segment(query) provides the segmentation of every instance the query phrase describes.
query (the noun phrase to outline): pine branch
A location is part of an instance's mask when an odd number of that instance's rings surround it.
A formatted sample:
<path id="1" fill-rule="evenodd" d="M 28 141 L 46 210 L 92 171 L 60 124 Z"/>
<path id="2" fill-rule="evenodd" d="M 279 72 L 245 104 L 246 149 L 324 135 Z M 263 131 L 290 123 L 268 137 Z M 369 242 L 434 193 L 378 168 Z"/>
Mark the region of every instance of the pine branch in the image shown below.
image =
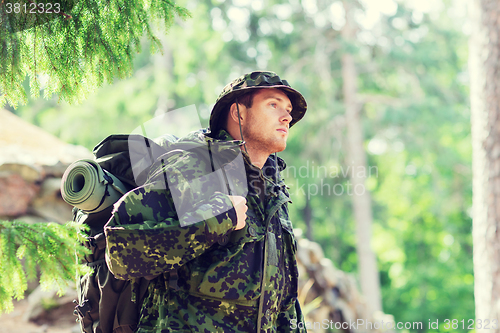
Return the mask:
<path id="1" fill-rule="evenodd" d="M 40 282 L 43 287 L 48 288 L 57 285 L 59 294 L 61 294 L 70 281 L 75 282 L 75 275 L 84 272 L 86 268 L 78 264 L 77 257 L 89 251 L 80 245 L 79 235 L 83 227 L 74 223 L 63 225 L 52 223 L 42 223 L 32 224 L 16 221 L 12 222 L 0 221 L 0 271 L 4 273 L 0 274 L 0 311 L 11 311 L 13 307 L 13 298 L 22 299 L 27 288 L 27 281 L 36 278 L 38 270 L 40 274 Z"/>
<path id="2" fill-rule="evenodd" d="M 32 97 L 38 96 L 40 87 L 36 82 L 39 76 L 48 76 L 48 82 L 44 89 L 44 97 L 49 98 L 54 94 L 58 94 L 59 98 L 71 103 L 79 102 L 89 94 L 105 83 L 111 83 L 115 77 L 124 78 L 131 74 L 134 55 L 140 52 L 140 38 L 144 35 L 152 41 L 158 41 L 151 28 L 152 24 L 163 23 L 167 32 L 177 16 L 184 19 L 190 16 L 188 11 L 169 0 L 111 0 L 107 1 L 93 0 L 74 1 L 70 0 L 0 0 L 0 107 L 7 102 L 14 107 L 27 102 L 27 92 L 22 83 L 27 76 L 34 82 L 30 84 Z M 43 13 L 23 13 L 24 9 L 31 6 L 37 10 L 46 9 Z M 16 14 L 12 12 L 15 4 L 19 4 L 21 13 Z M 48 9 L 48 3 L 52 4 L 52 8 Z M 161 50 L 161 44 L 156 47 Z"/>

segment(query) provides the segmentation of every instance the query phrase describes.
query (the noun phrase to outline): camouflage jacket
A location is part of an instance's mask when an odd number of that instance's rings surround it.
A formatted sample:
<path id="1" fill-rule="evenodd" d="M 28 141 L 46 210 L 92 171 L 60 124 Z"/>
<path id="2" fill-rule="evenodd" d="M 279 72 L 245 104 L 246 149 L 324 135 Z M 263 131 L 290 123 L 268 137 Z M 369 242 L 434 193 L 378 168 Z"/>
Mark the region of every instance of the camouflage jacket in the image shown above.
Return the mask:
<path id="1" fill-rule="evenodd" d="M 152 278 L 147 296 L 143 304 L 138 332 L 304 332 L 296 328 L 303 318 L 297 298 L 298 274 L 295 258 L 296 245 L 287 207 L 290 200 L 282 179 L 276 182 L 276 166 L 284 170 L 285 162 L 269 157 L 262 171 L 251 164 L 247 154 L 243 153 L 246 184 L 231 184 L 236 187 L 248 184 L 247 203 L 248 207 L 246 225 L 242 230 L 235 230 L 236 214 L 227 195 L 214 189 L 214 182 L 202 182 L 199 188 L 185 185 L 180 179 L 192 177 L 201 177 L 213 171 L 212 153 L 204 157 L 192 150 L 178 149 L 175 154 L 167 154 L 156 167 L 147 184 L 128 193 L 115 205 L 113 216 L 105 228 L 107 243 L 106 260 L 110 269 L 118 278 L 127 279 L 142 277 Z M 223 155 L 229 152 L 229 156 L 240 153 L 240 141 L 233 141 L 225 131 L 221 131 L 216 139 L 207 136 L 203 130 L 191 134 L 179 142 L 195 142 Z M 192 205 L 184 217 L 197 222 L 182 225 L 176 212 L 174 198 L 180 196 L 180 205 Z M 162 175 L 169 180 L 167 188 L 159 186 Z M 210 195 L 196 204 L 200 191 Z"/>

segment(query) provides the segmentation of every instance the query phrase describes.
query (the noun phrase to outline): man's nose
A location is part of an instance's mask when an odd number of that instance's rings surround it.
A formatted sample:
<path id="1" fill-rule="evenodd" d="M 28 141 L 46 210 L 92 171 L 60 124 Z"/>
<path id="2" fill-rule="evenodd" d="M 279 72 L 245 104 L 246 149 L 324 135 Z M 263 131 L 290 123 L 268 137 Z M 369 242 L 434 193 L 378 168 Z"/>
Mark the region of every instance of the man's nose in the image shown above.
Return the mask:
<path id="1" fill-rule="evenodd" d="M 281 120 L 289 123 L 293 120 L 291 119 L 293 119 L 291 115 L 288 111 L 284 110 L 285 114 L 283 116 Z"/>

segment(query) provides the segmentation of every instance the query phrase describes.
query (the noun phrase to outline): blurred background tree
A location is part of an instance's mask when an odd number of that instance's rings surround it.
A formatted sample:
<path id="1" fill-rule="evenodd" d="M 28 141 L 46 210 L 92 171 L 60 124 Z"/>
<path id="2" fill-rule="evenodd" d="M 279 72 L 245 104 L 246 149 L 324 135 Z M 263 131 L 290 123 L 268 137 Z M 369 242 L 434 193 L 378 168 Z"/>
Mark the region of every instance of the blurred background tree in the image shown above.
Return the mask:
<path id="1" fill-rule="evenodd" d="M 305 95 L 309 105 L 307 116 L 290 132 L 287 149 L 281 155 L 289 166 L 284 172 L 292 197 L 291 213 L 295 226 L 303 229 L 306 236 L 321 244 L 327 256 L 342 270 L 359 275 L 355 219 L 351 203 L 354 192 L 351 174 L 358 171 L 349 157 L 342 74 L 342 55 L 351 54 L 357 70 L 357 100 L 367 156 L 365 190 L 371 192 L 373 219 L 371 248 L 377 256 L 383 311 L 392 314 L 397 321 L 431 321 L 449 319 L 471 319 L 474 314 L 471 222 L 471 151 L 467 63 L 467 37 L 470 27 L 466 19 L 466 7 L 463 1 L 348 1 L 353 7 L 353 17 L 358 27 L 349 41 L 340 35 L 346 21 L 343 3 L 339 1 L 313 0 L 270 1 L 256 0 L 186 0 L 179 4 L 189 9 L 194 19 L 175 22 L 167 36 L 159 35 L 164 48 L 163 53 L 140 52 L 133 62 L 134 73 L 131 78 L 105 85 L 80 105 L 72 105 L 56 100 L 30 99 L 27 105 L 8 109 L 69 142 L 91 148 L 110 133 L 129 133 L 142 123 L 165 111 L 195 104 L 203 124 L 207 126 L 211 108 L 224 85 L 243 73 L 257 69 L 268 69 L 278 73 Z M 150 41 L 142 39 L 142 50 L 148 50 Z"/>

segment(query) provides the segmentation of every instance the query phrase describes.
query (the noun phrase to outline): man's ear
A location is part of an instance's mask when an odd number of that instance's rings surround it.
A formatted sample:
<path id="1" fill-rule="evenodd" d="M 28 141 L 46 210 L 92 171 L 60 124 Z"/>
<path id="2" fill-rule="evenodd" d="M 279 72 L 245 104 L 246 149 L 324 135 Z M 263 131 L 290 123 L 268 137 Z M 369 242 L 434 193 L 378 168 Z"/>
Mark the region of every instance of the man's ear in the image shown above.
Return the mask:
<path id="1" fill-rule="evenodd" d="M 230 120 L 238 124 L 238 113 L 237 104 L 235 103 L 233 103 L 230 108 L 229 112 L 229 116 Z M 239 114 L 241 122 L 243 125 L 246 118 L 246 107 L 243 105 L 239 104 Z"/>

